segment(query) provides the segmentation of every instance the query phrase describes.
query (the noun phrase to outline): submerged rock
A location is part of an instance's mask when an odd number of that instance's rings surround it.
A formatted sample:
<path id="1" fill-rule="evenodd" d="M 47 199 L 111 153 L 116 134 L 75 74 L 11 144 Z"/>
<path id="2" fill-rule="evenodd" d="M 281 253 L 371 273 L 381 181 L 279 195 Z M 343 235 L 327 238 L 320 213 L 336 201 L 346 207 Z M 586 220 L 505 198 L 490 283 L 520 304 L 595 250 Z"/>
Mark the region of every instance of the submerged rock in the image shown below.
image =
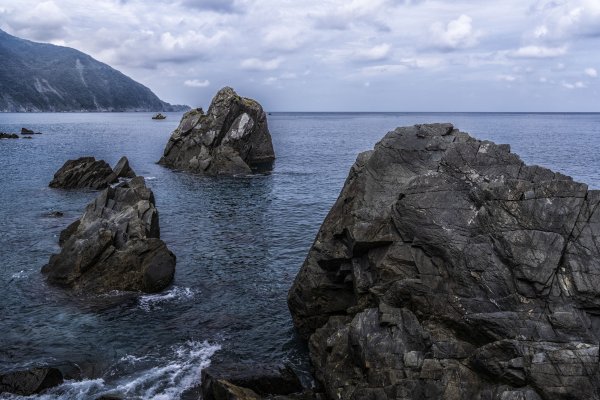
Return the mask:
<path id="1" fill-rule="evenodd" d="M 526 166 L 507 146 L 475 139 L 446 123 L 400 128 L 387 134 L 372 150 L 359 155 L 336 202 L 326 218 L 289 294 L 288 302 L 296 327 L 309 341 L 310 356 L 318 378 L 331 398 L 354 399 L 600 399 L 599 347 L 600 329 L 600 193 L 566 176 L 538 166 Z"/>
<path id="2" fill-rule="evenodd" d="M 0 139 L 17 139 L 20 137 L 16 134 L 4 133 L 0 133 Z"/>
<path id="3" fill-rule="evenodd" d="M 72 189 L 79 189 L 86 188 L 96 190 L 104 189 L 113 183 L 118 182 L 118 178 L 131 178 L 136 176 L 133 170 L 132 170 L 126 157 L 122 157 L 115 166 L 114 170 L 103 160 L 97 160 L 93 157 L 82 157 L 75 160 L 68 160 L 54 175 L 53 179 L 48 185 L 53 188 Z"/>
<path id="4" fill-rule="evenodd" d="M 46 367 L 37 368 L 0 375 L 0 393 L 9 393 L 24 396 L 28 396 L 39 393 L 49 388 L 57 386 L 63 383 L 63 375 L 58 369 Z"/>
<path id="5" fill-rule="evenodd" d="M 159 164 L 172 168 L 208 175 L 224 175 L 247 174 L 253 171 L 270 170 L 275 157 L 265 114 L 260 104 L 254 100 L 241 97 L 231 88 L 225 87 L 215 95 L 206 115 L 201 108 L 185 113 L 178 127 L 173 133 L 167 144 Z"/>
<path id="6" fill-rule="evenodd" d="M 100 193 L 97 198 L 88 205 L 83 216 L 69 226 L 61 233 L 59 241 L 61 252 L 51 256 L 49 263 L 41 269 L 49 282 L 89 293 L 100 293 L 114 290 L 152 292 L 158 292 L 170 284 L 174 275 L 176 260 L 175 256 L 160 238 L 159 221 L 153 193 L 145 184 L 143 177 L 137 177 L 114 188 L 110 187 Z"/>
<path id="7" fill-rule="evenodd" d="M 235 364 L 233 365 L 211 366 L 202 370 L 202 394 L 204 400 L 214 400 L 229 399 L 233 400 L 254 399 L 260 399 L 277 395 L 285 395 L 302 392 L 303 388 L 298 377 L 291 368 L 277 365 L 254 364 L 250 365 Z"/>

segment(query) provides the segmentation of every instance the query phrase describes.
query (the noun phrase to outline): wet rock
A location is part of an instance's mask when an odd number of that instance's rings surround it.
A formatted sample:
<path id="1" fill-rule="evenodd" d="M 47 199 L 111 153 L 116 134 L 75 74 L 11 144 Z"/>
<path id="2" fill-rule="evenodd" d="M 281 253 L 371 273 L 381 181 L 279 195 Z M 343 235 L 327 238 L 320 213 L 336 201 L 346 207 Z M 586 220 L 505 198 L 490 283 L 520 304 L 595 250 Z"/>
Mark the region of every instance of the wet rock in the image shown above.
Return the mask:
<path id="1" fill-rule="evenodd" d="M 64 230 L 60 237 L 61 252 L 51 256 L 49 263 L 41 269 L 46 274 L 48 282 L 88 293 L 102 293 L 114 290 L 129 291 L 157 292 L 168 286 L 173 278 L 176 260 L 175 256 L 160 238 L 158 213 L 152 191 L 146 187 L 143 177 L 136 177 L 115 187 L 110 187 L 101 192 L 86 208 L 84 215 Z"/>
<path id="2" fill-rule="evenodd" d="M 41 132 L 36 132 L 32 130 L 25 128 L 21 128 L 21 133 L 22 135 L 26 135 L 41 134 Z"/>
<path id="3" fill-rule="evenodd" d="M 206 115 L 202 109 L 194 109 L 184 115 L 178 127 L 173 133 L 167 144 L 159 164 L 172 168 L 208 175 L 227 175 L 246 174 L 256 171 L 270 170 L 275 157 L 265 114 L 260 104 L 254 100 L 241 97 L 231 88 L 225 87 L 215 95 Z"/>
<path id="4" fill-rule="evenodd" d="M 17 139 L 20 137 L 16 134 L 4 133 L 0 133 L 0 139 Z"/>
<path id="5" fill-rule="evenodd" d="M 10 393 L 24 396 L 28 396 L 39 393 L 49 388 L 63 384 L 63 377 L 61 372 L 57 368 L 42 367 L 0 375 L 0 393 Z"/>
<path id="6" fill-rule="evenodd" d="M 116 165 L 114 170 L 103 160 L 97 160 L 93 157 L 82 157 L 75 160 L 68 160 L 54 175 L 54 177 L 49 186 L 53 188 L 72 189 L 80 189 L 84 188 L 96 190 L 104 189 L 113 183 L 116 183 L 120 177 L 133 178 L 135 174 L 129 165 L 127 157 L 122 157 Z"/>
<path id="7" fill-rule="evenodd" d="M 289 368 L 275 365 L 255 364 L 251 365 L 233 364 L 234 365 L 212 366 L 202 370 L 202 392 L 204 400 L 239 399 L 260 399 L 267 396 L 284 395 L 301 392 L 303 388 L 296 374 Z"/>
<path id="8" fill-rule="evenodd" d="M 54 210 L 55 211 L 46 212 L 48 213 L 42 214 L 46 217 L 55 218 L 59 218 L 64 216 L 64 214 L 63 212 Z"/>
<path id="9" fill-rule="evenodd" d="M 600 193 L 561 174 L 536 166 L 526 166 L 507 146 L 477 140 L 446 123 L 400 128 L 387 134 L 372 150 L 359 155 L 333 208 L 327 216 L 289 293 L 288 302 L 296 327 L 309 341 L 310 355 L 316 377 L 331 398 L 356 399 L 600 399 L 600 379 L 598 363 L 600 332 L 600 251 Z"/>

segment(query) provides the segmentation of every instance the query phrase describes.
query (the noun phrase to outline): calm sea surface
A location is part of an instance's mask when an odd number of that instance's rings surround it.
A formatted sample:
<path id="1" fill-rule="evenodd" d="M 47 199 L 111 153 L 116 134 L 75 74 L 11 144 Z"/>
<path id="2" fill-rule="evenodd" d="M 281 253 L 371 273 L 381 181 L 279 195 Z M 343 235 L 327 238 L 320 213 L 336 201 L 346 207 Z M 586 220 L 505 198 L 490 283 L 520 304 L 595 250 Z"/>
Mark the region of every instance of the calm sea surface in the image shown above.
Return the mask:
<path id="1" fill-rule="evenodd" d="M 19 132 L 22 126 L 44 133 L 29 140 L 0 140 L 0 373 L 41 365 L 61 365 L 83 372 L 84 381 L 70 381 L 40 398 L 92 399 L 102 394 L 119 394 L 127 398 L 177 399 L 190 394 L 189 389 L 198 384 L 200 370 L 211 362 L 226 360 L 253 362 L 285 361 L 304 371 L 307 363 L 306 350 L 295 335 L 286 304 L 287 292 L 322 222 L 339 193 L 349 169 L 359 152 L 370 149 L 384 134 L 395 127 L 427 122 L 449 122 L 476 137 L 510 145 L 528 163 L 546 166 L 584 182 L 592 188 L 600 188 L 600 114 L 478 114 L 350 113 L 346 114 L 274 113 L 268 117 L 277 159 L 273 174 L 242 178 L 206 178 L 169 170 L 155 164 L 182 114 L 170 113 L 165 121 L 153 121 L 147 113 L 90 114 L 0 114 L 0 132 Z M 48 189 L 53 173 L 68 159 L 91 155 L 113 164 L 125 154 L 138 175 L 143 175 L 154 192 L 160 216 L 161 237 L 177 256 L 177 269 L 173 285 L 161 294 L 124 297 L 118 294 L 82 299 L 46 284 L 39 270 L 57 250 L 59 232 L 82 214 L 84 207 L 97 193 Z M 54 210 L 65 214 L 59 219 L 47 215 Z"/>

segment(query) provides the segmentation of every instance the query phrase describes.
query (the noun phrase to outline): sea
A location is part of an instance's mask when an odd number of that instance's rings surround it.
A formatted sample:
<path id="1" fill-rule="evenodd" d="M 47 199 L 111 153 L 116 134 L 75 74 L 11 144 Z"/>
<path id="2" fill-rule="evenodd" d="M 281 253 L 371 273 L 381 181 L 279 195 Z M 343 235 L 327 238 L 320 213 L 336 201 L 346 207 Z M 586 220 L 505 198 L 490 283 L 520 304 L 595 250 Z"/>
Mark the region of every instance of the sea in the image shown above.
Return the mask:
<path id="1" fill-rule="evenodd" d="M 31 399 L 94 399 L 105 394 L 130 399 L 198 399 L 201 370 L 213 363 L 287 363 L 310 385 L 307 345 L 295 334 L 286 302 L 287 293 L 325 217 L 335 201 L 359 152 L 371 149 L 390 129 L 419 123 L 448 122 L 478 138 L 506 144 L 527 163 L 541 165 L 571 176 L 595 189 L 600 188 L 600 114 L 518 113 L 270 113 L 267 117 L 277 158 L 272 173 L 230 178 L 210 178 L 167 169 L 156 164 L 169 137 L 181 118 L 181 113 L 167 113 L 167 120 L 153 121 L 149 113 L 24 113 L 0 115 L 0 132 L 20 132 L 22 126 L 43 133 L 30 139 L 0 139 L 0 356 L 0 374 L 44 365 L 59 366 L 69 374 L 64 384 Z M 114 165 L 121 156 L 127 156 L 136 174 L 144 176 L 155 195 L 160 217 L 161 237 L 178 258 L 174 283 L 160 294 L 111 293 L 100 296 L 76 296 L 66 290 L 48 285 L 39 271 L 53 253 L 59 252 L 58 235 L 70 223 L 80 217 L 87 203 L 96 197 L 98 192 L 49 189 L 47 185 L 66 160 L 90 155 Z M 0 398 L 16 400 L 24 397 L 0 394 Z M 63 216 L 52 216 L 58 210 Z"/>

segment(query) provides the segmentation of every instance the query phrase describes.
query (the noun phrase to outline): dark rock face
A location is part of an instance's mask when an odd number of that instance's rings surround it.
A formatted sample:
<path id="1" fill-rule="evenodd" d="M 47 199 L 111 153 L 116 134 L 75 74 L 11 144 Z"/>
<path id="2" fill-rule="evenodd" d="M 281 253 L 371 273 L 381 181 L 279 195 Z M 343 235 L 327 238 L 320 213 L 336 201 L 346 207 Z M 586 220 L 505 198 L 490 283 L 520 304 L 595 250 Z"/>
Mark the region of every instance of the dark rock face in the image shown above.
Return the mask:
<path id="1" fill-rule="evenodd" d="M 325 220 L 287 299 L 297 328 L 309 340 L 310 354 L 317 379 L 323 384 L 330 398 L 355 399 L 600 399 L 599 351 L 600 323 L 600 193 L 565 176 L 537 166 L 526 166 L 507 146 L 477 140 L 445 123 L 401 128 L 387 134 L 372 150 L 359 155 L 335 204 Z"/>
<path id="2" fill-rule="evenodd" d="M 264 396 L 285 395 L 301 392 L 303 388 L 298 377 L 291 368 L 276 365 L 256 364 L 251 365 L 235 364 L 234 365 L 212 366 L 202 370 L 202 392 L 204 400 L 239 399 L 260 399 Z"/>
<path id="3" fill-rule="evenodd" d="M 173 168 L 209 175 L 224 175 L 247 174 L 255 170 L 269 170 L 275 157 L 265 114 L 260 104 L 254 100 L 238 96 L 232 88 L 225 87 L 216 94 L 206 114 L 200 109 L 191 110 L 184 115 L 178 127 L 173 133 L 158 164 Z"/>
<path id="4" fill-rule="evenodd" d="M 84 188 L 96 190 L 104 189 L 112 183 L 118 182 L 118 178 L 131 178 L 136 175 L 129 165 L 127 157 L 122 157 L 116 165 L 114 170 L 103 160 L 97 160 L 93 157 L 82 157 L 75 160 L 68 160 L 54 175 L 54 177 L 49 186 L 53 188 L 72 189 L 80 189 Z"/>
<path id="5" fill-rule="evenodd" d="M 63 384 L 63 375 L 57 368 L 33 368 L 29 370 L 16 372 L 0 375 L 0 393 L 9 393 L 24 396 L 29 396 L 43 391 L 46 389 Z"/>
<path id="6" fill-rule="evenodd" d="M 36 132 L 27 128 L 21 128 L 21 135 L 26 135 L 41 134 L 41 132 Z"/>
<path id="7" fill-rule="evenodd" d="M 0 139 L 17 139 L 20 137 L 16 134 L 4 133 L 0 133 Z"/>
<path id="8" fill-rule="evenodd" d="M 101 293 L 113 290 L 157 292 L 168 286 L 173 278 L 176 260 L 175 256 L 160 238 L 158 213 L 152 191 L 146 187 L 143 177 L 136 177 L 129 182 L 123 183 L 114 188 L 110 187 L 101 192 L 95 200 L 88 205 L 83 216 L 68 227 L 61 233 L 59 241 L 61 252 L 51 256 L 49 263 L 42 268 L 49 282 L 89 293 Z"/>

